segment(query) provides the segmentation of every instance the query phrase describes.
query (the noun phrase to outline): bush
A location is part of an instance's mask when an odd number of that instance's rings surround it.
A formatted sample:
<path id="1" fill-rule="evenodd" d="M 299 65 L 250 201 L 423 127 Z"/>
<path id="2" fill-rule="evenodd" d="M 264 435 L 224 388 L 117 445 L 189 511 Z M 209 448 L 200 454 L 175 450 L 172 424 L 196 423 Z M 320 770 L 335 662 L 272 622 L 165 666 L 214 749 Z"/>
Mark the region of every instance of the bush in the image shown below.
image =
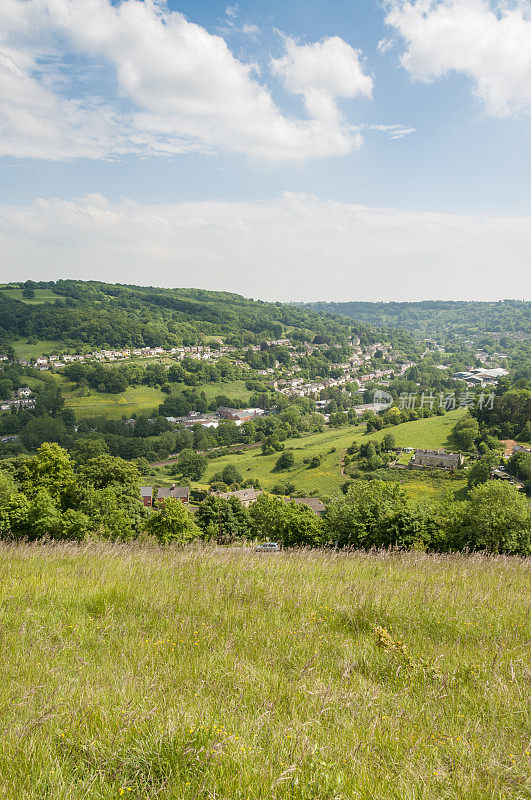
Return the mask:
<path id="1" fill-rule="evenodd" d="M 292 453 L 288 451 L 286 451 L 278 458 L 274 467 L 275 471 L 281 471 L 291 469 L 294 465 L 294 457 Z"/>

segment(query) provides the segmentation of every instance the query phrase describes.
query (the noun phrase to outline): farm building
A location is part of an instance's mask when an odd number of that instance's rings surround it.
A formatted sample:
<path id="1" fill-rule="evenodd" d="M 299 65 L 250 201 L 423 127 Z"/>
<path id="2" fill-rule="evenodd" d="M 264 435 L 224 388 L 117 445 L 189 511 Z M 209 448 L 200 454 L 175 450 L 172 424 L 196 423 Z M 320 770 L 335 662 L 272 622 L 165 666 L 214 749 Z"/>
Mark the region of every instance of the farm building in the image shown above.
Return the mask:
<path id="1" fill-rule="evenodd" d="M 417 449 L 412 460 L 408 466 L 411 468 L 436 468 L 441 469 L 454 470 L 462 465 L 464 459 L 462 454 L 447 452 L 443 450 L 427 450 Z"/>

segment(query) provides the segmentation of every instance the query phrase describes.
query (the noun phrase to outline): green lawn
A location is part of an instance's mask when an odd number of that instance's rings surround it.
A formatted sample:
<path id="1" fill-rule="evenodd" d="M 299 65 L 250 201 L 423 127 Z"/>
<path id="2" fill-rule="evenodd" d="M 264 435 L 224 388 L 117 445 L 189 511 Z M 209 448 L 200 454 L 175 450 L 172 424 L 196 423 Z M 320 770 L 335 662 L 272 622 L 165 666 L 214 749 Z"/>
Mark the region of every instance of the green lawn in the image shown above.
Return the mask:
<path id="1" fill-rule="evenodd" d="M 529 642 L 529 562 L 515 558 L 351 553 L 291 552 L 257 555 L 250 548 L 165 548 L 139 544 L 0 546 L 0 583 L 2 590 L 2 669 L 0 683 L 0 795 L 5 800 L 411 800 L 522 800 L 531 796 L 531 774 L 528 678 L 531 670 Z M 378 646 L 378 627 L 389 633 L 387 649 Z"/>
<path id="2" fill-rule="evenodd" d="M 35 294 L 35 299 L 27 299 L 22 296 L 23 290 L 21 289 L 15 289 L 11 288 L 7 289 L 2 288 L 0 291 L 0 298 L 2 295 L 7 298 L 20 301 L 24 303 L 32 305 L 45 303 L 48 302 L 52 302 L 57 299 L 64 300 L 64 297 L 61 296 L 48 289 L 43 289 L 37 288 L 34 290 Z"/>
<path id="3" fill-rule="evenodd" d="M 80 397 L 76 395 L 76 391 L 63 388 L 66 406 L 72 409 L 78 418 L 99 416 L 103 416 L 113 419 L 119 419 L 123 415 L 130 417 L 133 412 L 139 413 L 144 412 L 150 413 L 162 403 L 166 395 L 158 389 L 143 386 L 139 387 L 128 387 L 123 393 L 117 394 L 100 393 L 93 389 L 90 390 L 90 397 Z M 65 381 L 64 386 L 68 386 Z"/>
<path id="4" fill-rule="evenodd" d="M 387 432 L 392 431 L 398 445 L 425 448 L 439 448 L 445 446 L 448 435 L 456 421 L 463 414 L 463 410 L 455 410 L 442 417 L 434 417 L 406 423 L 367 435 L 364 428 L 357 427 L 330 429 L 322 433 L 285 441 L 285 447 L 294 454 L 295 466 L 286 472 L 276 473 L 272 471 L 279 454 L 263 456 L 259 448 L 213 460 L 209 464 L 204 478 L 208 480 L 228 463 L 235 463 L 245 478 L 255 477 L 265 489 L 270 489 L 277 483 L 293 482 L 297 489 L 310 494 L 337 495 L 344 480 L 340 470 L 340 461 L 346 448 L 354 441 L 361 443 L 369 439 L 381 440 Z M 323 460 L 318 468 L 308 469 L 302 460 L 320 454 Z M 440 494 L 440 489 L 435 486 L 431 492 L 429 482 L 416 493 L 427 495 Z M 441 478 L 445 486 L 451 483 Z M 335 452 L 329 452 L 333 447 Z"/>

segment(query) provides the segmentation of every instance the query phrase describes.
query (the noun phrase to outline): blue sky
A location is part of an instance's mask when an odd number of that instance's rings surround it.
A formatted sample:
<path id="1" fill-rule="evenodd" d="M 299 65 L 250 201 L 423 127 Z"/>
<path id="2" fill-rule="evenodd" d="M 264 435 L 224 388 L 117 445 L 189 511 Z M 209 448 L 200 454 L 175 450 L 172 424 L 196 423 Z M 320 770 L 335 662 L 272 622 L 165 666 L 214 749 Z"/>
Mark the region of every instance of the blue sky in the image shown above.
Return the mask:
<path id="1" fill-rule="evenodd" d="M 150 0 L 2 0 L 0 7 L 0 279 L 72 276 L 226 289 L 252 296 L 285 299 L 389 299 L 526 297 L 531 249 L 531 3 L 478 0 L 301 1 L 220 3 Z"/>

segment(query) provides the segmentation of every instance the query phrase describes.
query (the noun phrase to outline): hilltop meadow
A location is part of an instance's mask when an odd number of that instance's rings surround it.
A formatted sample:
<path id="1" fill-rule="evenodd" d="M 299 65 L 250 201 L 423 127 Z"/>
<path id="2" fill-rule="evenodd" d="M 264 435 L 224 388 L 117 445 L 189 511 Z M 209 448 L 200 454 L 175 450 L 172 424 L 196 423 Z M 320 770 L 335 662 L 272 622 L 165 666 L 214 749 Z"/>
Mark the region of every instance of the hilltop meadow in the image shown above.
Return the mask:
<path id="1" fill-rule="evenodd" d="M 6 800 L 115 800 L 124 797 L 146 800 L 255 800 L 292 798 L 298 800 L 510 800 L 531 798 L 529 700 L 529 562 L 523 559 L 464 555 L 436 556 L 419 553 L 291 551 L 261 555 L 248 548 L 160 548 L 147 543 L 63 545 L 0 545 L 3 656 L 0 689 L 0 796 Z"/>

